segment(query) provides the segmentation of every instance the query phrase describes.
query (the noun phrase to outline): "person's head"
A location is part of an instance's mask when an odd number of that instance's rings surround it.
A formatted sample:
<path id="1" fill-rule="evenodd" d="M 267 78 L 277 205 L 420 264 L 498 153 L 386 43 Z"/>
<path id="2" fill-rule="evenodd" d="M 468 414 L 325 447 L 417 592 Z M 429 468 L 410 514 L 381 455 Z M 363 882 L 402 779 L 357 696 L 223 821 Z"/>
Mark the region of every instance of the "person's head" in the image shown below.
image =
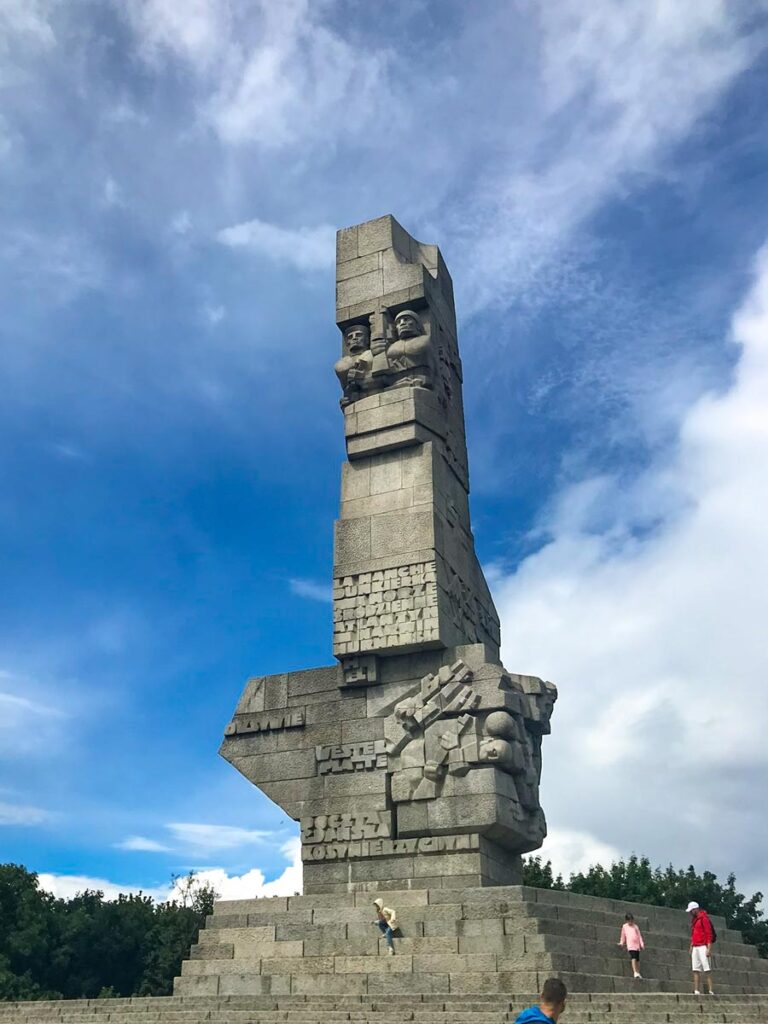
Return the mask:
<path id="1" fill-rule="evenodd" d="M 383 899 L 378 898 L 373 901 L 373 905 L 376 907 L 377 911 L 381 912 L 383 908 Z"/>
<path id="2" fill-rule="evenodd" d="M 699 904 L 694 901 L 690 901 L 685 911 L 690 914 L 692 917 L 696 917 L 700 909 Z"/>
<path id="3" fill-rule="evenodd" d="M 369 346 L 370 334 L 370 330 L 368 326 L 364 324 L 352 324 L 344 330 L 344 337 L 348 350 L 352 355 L 363 351 Z"/>
<path id="4" fill-rule="evenodd" d="M 555 1021 L 557 1021 L 564 1010 L 567 996 L 567 989 L 565 984 L 558 978 L 549 978 L 544 983 L 540 997 L 540 1006 L 543 1012 Z"/>
<path id="5" fill-rule="evenodd" d="M 413 310 L 404 310 L 395 315 L 395 327 L 398 339 L 404 339 L 419 336 L 422 332 L 422 327 L 418 316 Z"/>
<path id="6" fill-rule="evenodd" d="M 628 912 L 625 916 L 625 922 L 629 924 L 634 924 L 634 918 L 633 914 L 629 913 Z"/>

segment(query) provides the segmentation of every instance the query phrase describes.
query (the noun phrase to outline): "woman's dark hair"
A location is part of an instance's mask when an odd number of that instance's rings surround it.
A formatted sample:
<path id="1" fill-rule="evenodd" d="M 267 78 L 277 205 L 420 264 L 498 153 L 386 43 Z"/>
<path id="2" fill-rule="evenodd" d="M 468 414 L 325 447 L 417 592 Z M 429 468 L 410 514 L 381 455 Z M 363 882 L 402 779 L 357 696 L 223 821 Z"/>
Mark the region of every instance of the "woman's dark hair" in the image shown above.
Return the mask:
<path id="1" fill-rule="evenodd" d="M 625 916 L 625 921 L 628 922 L 634 922 L 634 917 L 631 913 L 627 913 Z"/>

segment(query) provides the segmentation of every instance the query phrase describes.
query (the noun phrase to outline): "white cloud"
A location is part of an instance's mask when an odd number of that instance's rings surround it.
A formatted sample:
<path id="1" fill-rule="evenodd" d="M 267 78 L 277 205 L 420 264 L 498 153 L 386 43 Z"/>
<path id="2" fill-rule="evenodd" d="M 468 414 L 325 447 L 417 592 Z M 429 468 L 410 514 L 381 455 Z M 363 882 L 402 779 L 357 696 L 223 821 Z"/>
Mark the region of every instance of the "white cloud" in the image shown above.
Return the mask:
<path id="1" fill-rule="evenodd" d="M 121 206 L 125 205 L 122 189 L 112 176 L 107 176 L 104 182 L 102 193 L 102 202 L 104 206 L 108 208 Z"/>
<path id="2" fill-rule="evenodd" d="M 38 873 L 39 883 L 41 889 L 63 899 L 70 899 L 76 895 L 87 890 L 103 892 L 106 899 L 112 900 L 117 898 L 120 894 L 141 894 L 151 897 L 160 903 L 169 899 L 172 887 L 146 887 L 135 884 L 125 884 L 115 883 L 102 878 L 82 875 L 66 875 L 51 873 Z"/>
<path id="3" fill-rule="evenodd" d="M 51 442 L 48 447 L 53 454 L 66 461 L 79 462 L 87 461 L 88 457 L 82 448 L 76 445 L 66 441 L 59 441 L 57 442 Z"/>
<path id="4" fill-rule="evenodd" d="M 3 670 L 0 674 L 0 684 L 3 688 L 0 692 L 0 758 L 11 760 L 28 756 L 39 758 L 50 756 L 66 738 L 69 713 L 51 703 L 50 698 L 36 681 Z M 32 695 L 24 697 L 19 691 Z"/>
<path id="5" fill-rule="evenodd" d="M 254 219 L 219 230 L 217 236 L 218 242 L 233 248 L 241 248 L 257 252 L 278 264 L 293 266 L 300 270 L 309 271 L 327 269 L 335 264 L 335 229 L 327 224 L 311 228 L 290 229 L 267 223 L 258 219 Z"/>
<path id="6" fill-rule="evenodd" d="M 257 867 L 239 875 L 229 875 L 225 869 L 215 867 L 203 869 L 195 873 L 200 884 L 212 884 L 221 899 L 241 899 L 287 895 L 302 891 L 302 872 L 299 839 L 293 838 L 281 847 L 281 851 L 289 863 L 275 880 L 267 882 L 263 871 Z M 107 899 L 113 899 L 122 893 L 142 893 L 160 902 L 180 897 L 183 878 L 174 886 L 158 887 L 116 883 L 102 878 L 88 876 L 41 873 L 39 877 L 41 888 L 61 898 L 69 898 L 87 889 L 103 891 Z"/>
<path id="7" fill-rule="evenodd" d="M 206 303 L 202 306 L 202 315 L 206 323 L 212 327 L 216 326 L 226 317 L 226 308 L 222 305 Z"/>
<path id="8" fill-rule="evenodd" d="M 0 802 L 0 826 L 33 826 L 43 824 L 51 820 L 53 816 L 51 813 L 40 808 L 28 805 L 17 805 Z"/>
<path id="9" fill-rule="evenodd" d="M 313 5 L 307 0 L 284 0 L 279 4 L 261 0 L 241 7 L 222 0 L 194 0 L 194 4 L 181 6 L 173 0 L 145 0 L 136 4 L 119 6 L 137 33 L 140 50 L 151 63 L 158 64 L 166 55 L 184 62 L 194 73 L 200 96 L 198 115 L 225 141 L 232 144 L 255 143 L 272 149 L 312 140 L 329 144 L 343 132 L 352 132 L 363 126 L 381 104 L 392 104 L 397 82 L 389 75 L 390 55 L 382 47 L 353 45 L 321 19 L 334 4 Z"/>
<path id="10" fill-rule="evenodd" d="M 541 855 L 544 861 L 551 860 L 554 874 L 562 874 L 566 881 L 571 873 L 586 872 L 593 864 L 600 864 L 607 867 L 621 856 L 617 848 L 596 839 L 587 833 L 572 829 L 550 829 L 541 850 L 536 852 Z"/>
<path id="11" fill-rule="evenodd" d="M 196 823 L 172 823 L 167 826 L 175 840 L 202 851 L 226 850 L 256 843 L 260 844 L 274 840 L 275 833 L 269 831 L 255 830 L 232 826 Z"/>
<path id="12" fill-rule="evenodd" d="M 7 266 L 7 286 L 26 291 L 44 291 L 48 299 L 55 303 L 66 303 L 79 293 L 97 288 L 103 283 L 104 272 L 100 256 L 87 239 L 73 235 L 44 234 L 30 229 L 13 229 L 0 236 L 0 262 Z"/>
<path id="13" fill-rule="evenodd" d="M 325 603 L 332 603 L 332 589 L 330 585 L 306 579 L 298 578 L 292 578 L 288 580 L 291 592 L 298 596 Z"/>
<path id="14" fill-rule="evenodd" d="M 189 211 L 183 210 L 174 216 L 171 222 L 171 230 L 174 234 L 182 236 L 188 235 L 192 228 L 192 223 Z"/>
<path id="15" fill-rule="evenodd" d="M 115 844 L 116 848 L 128 851 L 147 852 L 170 852 L 170 847 L 153 839 L 141 836 L 131 836 Z"/>
<path id="16" fill-rule="evenodd" d="M 15 47 L 22 44 L 45 50 L 52 48 L 55 44 L 55 37 L 48 17 L 52 4 L 43 0 L 0 0 L 0 54 L 5 58 L 13 55 Z"/>
<path id="17" fill-rule="evenodd" d="M 758 256 L 755 286 L 733 320 L 733 339 L 742 350 L 734 381 L 724 395 L 705 394 L 684 418 L 675 457 L 651 468 L 630 494 L 601 486 L 598 508 L 566 490 L 544 528 L 552 539 L 522 563 L 514 575 L 496 584 L 506 662 L 513 670 L 538 673 L 559 683 L 561 693 L 545 755 L 545 794 L 548 817 L 561 828 L 582 830 L 615 848 L 753 877 L 766 872 L 760 858 L 768 838 L 760 794 L 768 789 L 768 702 L 764 699 L 768 665 L 765 624 L 768 619 L 768 533 L 765 526 L 768 487 L 768 247 Z M 649 529 L 655 502 L 659 520 Z"/>
<path id="18" fill-rule="evenodd" d="M 642 176 L 668 173 L 665 163 L 673 146 L 685 137 L 752 61 L 765 39 L 746 31 L 749 5 L 733 4 L 723 0 L 704 0 L 684 7 L 665 0 L 563 0 L 539 6 L 539 78 L 530 94 L 531 119 L 523 121 L 518 106 L 507 103 L 504 113 L 518 124 L 508 124 L 509 146 L 500 160 L 491 161 L 467 199 L 447 213 L 459 241 L 462 289 L 473 308 L 504 307 L 515 301 L 545 301 L 554 286 L 572 290 L 574 283 L 566 271 L 558 282 L 545 272 L 547 265 L 562 255 L 574 234 L 608 199 L 619 196 Z M 506 13 L 495 26 L 500 38 L 514 29 L 511 18 Z M 486 32 L 494 29 L 493 19 L 487 19 Z"/>
<path id="19" fill-rule="evenodd" d="M 195 874 L 199 882 L 212 885 L 221 899 L 242 899 L 277 896 L 289 896 L 302 891 L 303 886 L 300 842 L 299 838 L 293 838 L 281 847 L 282 854 L 291 862 L 275 880 L 267 882 L 261 869 L 255 868 L 241 875 L 229 875 L 224 869 L 218 868 L 203 869 Z"/>

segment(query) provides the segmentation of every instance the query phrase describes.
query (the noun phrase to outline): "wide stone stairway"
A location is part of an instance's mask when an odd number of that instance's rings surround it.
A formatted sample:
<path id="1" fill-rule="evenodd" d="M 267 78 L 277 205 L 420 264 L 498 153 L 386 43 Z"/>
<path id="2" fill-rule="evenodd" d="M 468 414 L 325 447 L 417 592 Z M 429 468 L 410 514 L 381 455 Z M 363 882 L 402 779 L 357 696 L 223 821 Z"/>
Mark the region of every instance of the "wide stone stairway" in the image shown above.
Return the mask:
<path id="1" fill-rule="evenodd" d="M 174 997 L 0 1004 L 0 1023 L 61 1022 L 67 1024 L 108 1021 L 112 1024 L 191 1024 L 202 1021 L 224 1024 L 255 1024 L 390 1020 L 448 1024 L 512 1021 L 522 1008 L 531 1003 L 545 978 L 559 975 L 570 989 L 564 1024 L 602 1020 L 630 1024 L 768 1021 L 768 962 L 715 916 L 718 938 L 714 960 L 716 996 L 692 996 L 686 915 L 679 911 L 517 886 L 460 890 L 436 889 L 381 893 L 387 905 L 396 907 L 401 928 L 393 957 L 372 922 L 375 892 L 219 902 L 176 981 Z M 631 980 L 626 954 L 616 944 L 625 912 L 634 913 L 646 939 L 642 983 Z"/>

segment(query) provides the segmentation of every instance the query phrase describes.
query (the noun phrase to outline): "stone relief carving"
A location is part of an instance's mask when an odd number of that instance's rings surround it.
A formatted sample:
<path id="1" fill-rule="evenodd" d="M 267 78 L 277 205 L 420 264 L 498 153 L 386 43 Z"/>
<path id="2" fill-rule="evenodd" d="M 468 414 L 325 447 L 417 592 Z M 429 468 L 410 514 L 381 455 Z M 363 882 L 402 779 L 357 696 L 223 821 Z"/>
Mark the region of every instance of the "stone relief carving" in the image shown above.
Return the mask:
<path id="1" fill-rule="evenodd" d="M 302 861 L 313 861 L 340 860 L 375 857 L 387 857 L 478 850 L 480 843 L 478 834 L 463 834 L 461 835 L 444 835 L 416 838 L 363 840 L 358 842 L 306 845 L 302 847 Z"/>
<path id="2" fill-rule="evenodd" d="M 393 315 L 385 306 L 370 315 L 368 324 L 354 323 L 343 330 L 343 354 L 334 367 L 342 388 L 342 408 L 370 393 L 393 387 L 416 387 L 433 388 L 436 380 L 446 378 L 439 390 L 442 404 L 447 405 L 451 392 L 448 369 L 449 365 L 447 354 L 436 356 L 432 342 L 430 331 L 419 314 L 411 309 L 402 310 Z M 435 371 L 438 361 L 441 367 L 440 375 Z"/>
<path id="3" fill-rule="evenodd" d="M 553 687 L 537 695 L 540 701 L 538 706 L 518 691 L 512 691 L 510 679 L 504 680 L 510 694 L 497 687 L 496 707 L 489 711 L 483 711 L 484 696 L 473 682 L 473 673 L 463 662 L 457 661 L 453 666 L 441 668 L 438 673 L 425 676 L 416 691 L 399 701 L 384 725 L 392 775 L 392 798 L 394 802 L 428 800 L 439 798 L 446 775 L 464 776 L 472 769 L 493 766 L 514 777 L 520 806 L 529 812 L 538 809 L 538 787 L 540 772 L 540 731 L 531 732 L 519 710 L 524 700 L 541 728 L 552 707 L 556 693 Z M 510 708 L 497 707 L 509 697 Z"/>
<path id="4" fill-rule="evenodd" d="M 463 632 L 474 642 L 481 642 L 483 632 L 497 644 L 500 640 L 500 632 L 498 623 L 489 612 L 473 588 L 468 585 L 451 566 L 446 565 L 448 582 L 447 591 L 452 619 L 457 628 Z"/>
<path id="5" fill-rule="evenodd" d="M 277 711 L 243 717 L 236 717 L 225 727 L 225 736 L 253 734 L 278 731 L 285 729 L 302 728 L 305 724 L 305 708 L 295 708 L 288 711 L 281 712 Z"/>
<path id="6" fill-rule="evenodd" d="M 335 371 L 343 390 L 342 406 L 362 397 L 366 390 L 370 390 L 373 385 L 371 372 L 374 358 L 370 346 L 370 327 L 366 324 L 352 324 L 346 328 L 343 334 L 344 353 L 335 365 Z"/>
<path id="7" fill-rule="evenodd" d="M 358 743 L 329 746 L 316 746 L 316 760 L 319 775 L 344 773 L 387 768 L 387 757 L 386 746 L 383 740 L 377 740 Z"/>
<path id="8" fill-rule="evenodd" d="M 437 627 L 437 599 L 436 566 L 434 562 L 424 562 L 382 570 L 335 578 L 333 595 L 334 603 L 334 651 L 335 655 L 354 654 L 367 649 L 392 647 L 420 643 L 435 639 Z"/>
<path id="9" fill-rule="evenodd" d="M 392 814 L 388 811 L 372 811 L 359 813 L 325 814 L 303 819 L 301 825 L 301 834 L 302 842 L 312 844 L 331 842 L 345 842 L 383 838 L 390 838 L 392 834 Z"/>

